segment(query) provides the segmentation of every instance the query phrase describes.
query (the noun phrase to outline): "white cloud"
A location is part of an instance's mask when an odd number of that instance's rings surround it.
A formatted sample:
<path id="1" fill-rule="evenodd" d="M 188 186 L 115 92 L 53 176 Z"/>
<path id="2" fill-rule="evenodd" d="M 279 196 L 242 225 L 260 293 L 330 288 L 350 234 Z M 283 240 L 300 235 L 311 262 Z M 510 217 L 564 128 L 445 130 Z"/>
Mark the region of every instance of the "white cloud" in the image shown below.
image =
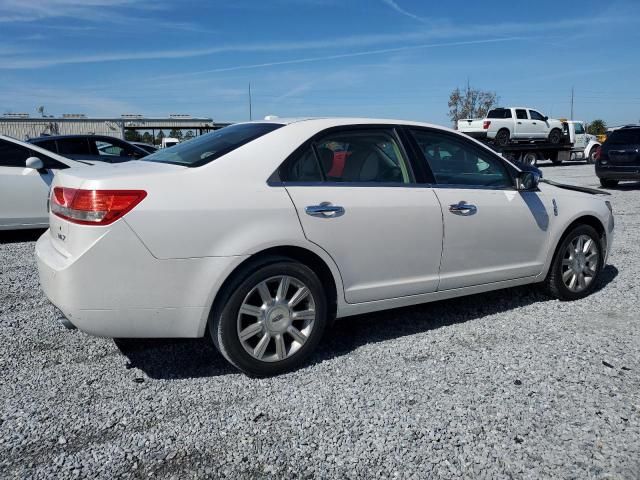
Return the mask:
<path id="1" fill-rule="evenodd" d="M 393 9 L 397 12 L 403 15 L 418 21 L 421 22 L 425 22 L 425 19 L 406 10 L 401 7 L 393 0 L 382 0 L 383 3 L 387 5 Z"/>
<path id="2" fill-rule="evenodd" d="M 42 68 L 60 65 L 160 59 L 176 59 L 207 56 L 223 53 L 235 52 L 240 53 L 258 53 L 308 51 L 316 50 L 321 51 L 351 48 L 363 48 L 384 45 L 402 44 L 401 49 L 421 48 L 420 45 L 407 45 L 405 44 L 440 39 L 471 39 L 483 37 L 524 36 L 543 31 L 547 35 L 553 31 L 566 33 L 570 30 L 581 30 L 609 23 L 617 23 L 635 20 L 631 17 L 594 17 L 535 23 L 504 23 L 455 26 L 442 22 L 421 30 L 389 34 L 375 34 L 351 36 L 319 40 L 309 40 L 305 41 L 218 45 L 201 48 L 181 48 L 146 51 L 112 52 L 65 55 L 58 52 L 54 55 L 49 52 L 43 52 L 41 56 L 12 55 L 0 52 L 0 69 L 29 69 Z M 91 0 L 95 3 L 101 2 L 114 4 L 125 0 Z M 292 63 L 303 63 L 303 60 L 287 61 L 283 64 Z M 359 56 L 363 53 L 354 52 L 345 55 Z M 71 0 L 56 0 L 60 2 L 71 2 Z M 279 64 L 279 61 L 265 63 Z M 28 0 L 33 3 L 40 3 L 33 0 Z"/>

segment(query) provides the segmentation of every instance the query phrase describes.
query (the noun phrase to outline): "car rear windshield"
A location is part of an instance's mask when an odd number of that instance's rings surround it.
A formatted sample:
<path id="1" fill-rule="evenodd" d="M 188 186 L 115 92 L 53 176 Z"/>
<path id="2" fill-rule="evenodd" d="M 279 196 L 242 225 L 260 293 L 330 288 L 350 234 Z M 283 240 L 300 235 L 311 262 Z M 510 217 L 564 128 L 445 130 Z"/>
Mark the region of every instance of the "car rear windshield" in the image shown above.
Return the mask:
<path id="1" fill-rule="evenodd" d="M 499 109 L 493 109 L 488 112 L 487 117 L 488 118 L 498 119 L 507 118 L 511 118 L 511 110 L 509 109 L 505 109 L 501 108 Z"/>
<path id="2" fill-rule="evenodd" d="M 623 144 L 627 145 L 631 144 L 636 145 L 640 144 L 640 128 L 635 128 L 631 129 L 622 129 L 613 131 L 607 138 L 607 143 L 612 144 Z"/>
<path id="3" fill-rule="evenodd" d="M 190 167 L 197 167 L 208 163 L 258 138 L 283 126 L 282 124 L 268 123 L 246 123 L 228 126 L 169 148 L 162 149 L 140 160 L 164 163 L 168 163 Z"/>

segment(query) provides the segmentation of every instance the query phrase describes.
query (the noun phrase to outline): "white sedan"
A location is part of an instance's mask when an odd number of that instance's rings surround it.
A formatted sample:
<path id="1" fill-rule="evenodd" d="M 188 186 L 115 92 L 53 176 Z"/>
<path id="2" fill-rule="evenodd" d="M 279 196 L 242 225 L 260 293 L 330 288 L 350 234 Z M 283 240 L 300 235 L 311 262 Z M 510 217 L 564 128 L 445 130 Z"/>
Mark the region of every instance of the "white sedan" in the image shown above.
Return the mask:
<path id="1" fill-rule="evenodd" d="M 50 228 L 38 241 L 36 251 L 42 288 L 71 324 L 91 334 L 110 337 L 201 337 L 208 334 L 224 357 L 243 372 L 258 376 L 276 374 L 296 367 L 310 355 L 332 319 L 525 284 L 544 283 L 551 294 L 563 300 L 578 299 L 594 291 L 613 239 L 612 205 L 598 196 L 542 183 L 537 173 L 523 171 L 474 140 L 451 130 L 423 123 L 365 119 L 274 120 L 232 125 L 134 162 L 61 171 L 52 184 Z"/>
<path id="2" fill-rule="evenodd" d="M 48 203 L 50 186 L 56 172 L 63 169 L 86 165 L 86 163 L 76 161 L 65 158 L 34 145 L 20 141 L 10 137 L 0 135 L 0 230 L 46 228 L 49 223 Z"/>

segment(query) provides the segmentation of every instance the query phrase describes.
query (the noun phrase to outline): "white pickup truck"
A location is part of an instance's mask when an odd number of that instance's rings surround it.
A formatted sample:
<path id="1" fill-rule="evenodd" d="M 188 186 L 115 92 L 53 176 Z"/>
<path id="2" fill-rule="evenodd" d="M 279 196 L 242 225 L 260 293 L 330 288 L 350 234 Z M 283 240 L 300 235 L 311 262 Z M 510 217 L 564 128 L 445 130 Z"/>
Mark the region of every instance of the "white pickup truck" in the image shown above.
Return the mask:
<path id="1" fill-rule="evenodd" d="M 458 120 L 457 129 L 461 132 L 478 139 L 489 140 L 500 146 L 504 146 L 512 142 L 537 140 L 557 144 L 561 143 L 563 139 L 563 125 L 560 120 L 550 119 L 537 111 L 526 107 L 512 107 L 508 108 L 496 108 L 489 110 L 485 119 L 464 119 Z"/>

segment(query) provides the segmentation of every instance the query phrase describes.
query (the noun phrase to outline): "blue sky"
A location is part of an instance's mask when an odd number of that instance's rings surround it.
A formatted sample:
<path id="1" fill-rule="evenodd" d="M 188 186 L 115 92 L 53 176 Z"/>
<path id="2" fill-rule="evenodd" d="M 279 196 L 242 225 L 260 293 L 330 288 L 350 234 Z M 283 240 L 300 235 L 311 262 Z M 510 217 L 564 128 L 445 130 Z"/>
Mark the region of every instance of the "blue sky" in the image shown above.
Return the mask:
<path id="1" fill-rule="evenodd" d="M 571 87 L 575 88 L 575 119 L 603 118 L 610 125 L 640 121 L 640 56 L 639 1 L 495 1 L 433 2 L 410 0 L 234 0 L 230 1 L 48 0 L 0 0 L 0 112 L 27 112 L 33 115 L 40 104 L 51 114 L 74 113 L 103 116 L 137 113 L 151 116 L 178 113 L 208 116 L 220 121 L 248 120 L 248 84 L 252 85 L 254 119 L 269 114 L 284 116 L 368 116 L 419 120 L 448 125 L 447 98 L 453 87 L 467 85 L 497 92 L 501 104 L 534 106 L 550 116 L 569 117 Z"/>

